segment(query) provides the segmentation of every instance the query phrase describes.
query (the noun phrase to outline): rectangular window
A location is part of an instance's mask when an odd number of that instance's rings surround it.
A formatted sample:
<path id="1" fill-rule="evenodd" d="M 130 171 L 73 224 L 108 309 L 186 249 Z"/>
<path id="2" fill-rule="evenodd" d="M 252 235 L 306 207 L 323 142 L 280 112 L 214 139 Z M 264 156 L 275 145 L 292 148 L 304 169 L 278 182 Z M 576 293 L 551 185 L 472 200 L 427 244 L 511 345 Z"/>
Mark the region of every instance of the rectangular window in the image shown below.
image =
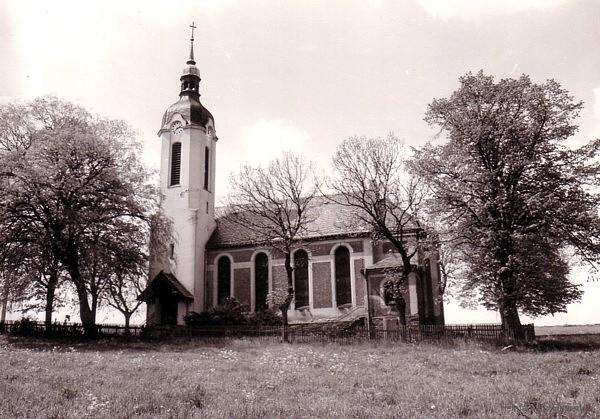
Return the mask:
<path id="1" fill-rule="evenodd" d="M 207 190 L 209 189 L 209 161 L 210 157 L 209 148 L 205 146 L 205 150 L 204 173 L 204 189 Z"/>
<path id="2" fill-rule="evenodd" d="M 171 156 L 170 184 L 170 186 L 180 185 L 181 161 L 181 142 L 177 142 L 172 145 Z"/>
<path id="3" fill-rule="evenodd" d="M 171 243 L 169 247 L 169 257 L 170 259 L 174 259 L 174 243 Z"/>

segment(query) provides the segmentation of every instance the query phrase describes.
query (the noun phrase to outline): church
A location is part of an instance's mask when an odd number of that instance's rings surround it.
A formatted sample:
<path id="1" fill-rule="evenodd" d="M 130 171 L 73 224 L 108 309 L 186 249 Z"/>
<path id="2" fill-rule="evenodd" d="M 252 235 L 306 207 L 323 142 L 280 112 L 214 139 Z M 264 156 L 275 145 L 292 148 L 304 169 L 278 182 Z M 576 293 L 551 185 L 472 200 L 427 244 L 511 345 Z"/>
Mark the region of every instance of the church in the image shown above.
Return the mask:
<path id="1" fill-rule="evenodd" d="M 192 31 L 190 54 L 182 73 L 179 100 L 166 109 L 158 133 L 161 143 L 160 186 L 163 213 L 172 221 L 173 239 L 163 250 L 150 249 L 154 256 L 150 268 L 150 282 L 139 298 L 147 303 L 147 325 L 184 325 L 184 316 L 191 312 L 202 312 L 221 303 L 225 298 L 233 298 L 247 305 L 252 312 L 267 308 L 267 293 L 278 288 L 288 288 L 283 255 L 275 249 L 264 247 L 243 228 L 215 214 L 215 167 L 218 139 L 214 117 L 200 101 L 199 85 L 201 80 L 194 56 Z M 402 290 L 403 308 L 396 307 L 396 300 L 389 296 L 385 285 L 392 275 L 400 275 L 402 261 L 389 242 L 372 240 L 368 226 L 353 222 L 343 222 L 354 219 L 352 209 L 342 206 L 324 195 L 312 200 L 316 216 L 311 220 L 310 235 L 302 238 L 292 255 L 294 296 L 288 315 L 290 322 L 305 322 L 348 319 L 369 316 L 376 326 L 385 327 L 395 324 L 444 324 L 444 319 L 437 251 L 420 247 L 414 258 L 414 269 L 408 277 Z"/>

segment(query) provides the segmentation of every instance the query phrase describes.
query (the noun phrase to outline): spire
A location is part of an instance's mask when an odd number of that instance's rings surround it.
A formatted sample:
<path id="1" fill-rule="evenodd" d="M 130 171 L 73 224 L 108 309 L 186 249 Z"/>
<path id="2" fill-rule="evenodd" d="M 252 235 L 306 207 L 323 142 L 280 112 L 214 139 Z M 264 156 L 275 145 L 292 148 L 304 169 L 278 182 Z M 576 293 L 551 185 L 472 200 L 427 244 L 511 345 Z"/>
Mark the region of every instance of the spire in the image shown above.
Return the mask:
<path id="1" fill-rule="evenodd" d="M 187 64 L 195 65 L 194 56 L 194 52 L 193 48 L 194 40 L 194 30 L 196 27 L 193 21 L 191 25 L 190 24 L 191 30 L 191 34 L 190 43 L 191 41 L 190 50 L 190 54 L 189 59 L 187 62 Z"/>
<path id="2" fill-rule="evenodd" d="M 190 55 L 183 70 L 182 75 L 180 79 L 181 83 L 180 97 L 184 96 L 188 96 L 197 100 L 199 96 L 199 92 L 200 74 L 195 62 L 194 57 L 193 45 L 194 41 L 194 30 L 196 27 L 193 22 L 190 26 L 191 30 L 192 28 L 190 42 L 191 42 L 190 51 Z"/>

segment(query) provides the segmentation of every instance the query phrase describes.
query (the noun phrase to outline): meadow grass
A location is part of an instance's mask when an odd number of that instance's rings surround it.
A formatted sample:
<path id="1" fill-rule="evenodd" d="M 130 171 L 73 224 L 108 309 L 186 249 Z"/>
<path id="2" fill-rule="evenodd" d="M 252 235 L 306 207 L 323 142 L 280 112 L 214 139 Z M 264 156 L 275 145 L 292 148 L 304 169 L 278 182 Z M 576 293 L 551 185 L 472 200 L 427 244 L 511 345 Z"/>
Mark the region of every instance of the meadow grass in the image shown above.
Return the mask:
<path id="1" fill-rule="evenodd" d="M 0 338 L 0 417 L 62 418 L 99 417 L 123 418 L 146 417 L 214 417 L 218 418 L 269 417 L 293 418 L 298 417 L 345 417 L 354 418 L 377 417 L 600 417 L 600 352 L 573 351 L 569 352 L 503 351 L 497 348 L 466 344 L 443 347 L 425 344 L 404 344 L 340 346 L 336 345 L 293 345 L 237 340 L 208 344 L 196 341 L 165 344 L 137 342 L 82 342 Z"/>

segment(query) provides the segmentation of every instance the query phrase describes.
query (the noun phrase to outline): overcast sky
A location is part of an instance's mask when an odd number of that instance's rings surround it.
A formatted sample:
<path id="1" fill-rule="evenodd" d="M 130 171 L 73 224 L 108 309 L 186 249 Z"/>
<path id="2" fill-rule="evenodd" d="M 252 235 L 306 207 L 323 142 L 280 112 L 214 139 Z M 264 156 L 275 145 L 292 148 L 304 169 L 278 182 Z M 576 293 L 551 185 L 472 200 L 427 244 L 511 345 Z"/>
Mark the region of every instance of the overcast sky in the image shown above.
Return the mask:
<path id="1" fill-rule="evenodd" d="M 214 116 L 219 139 L 217 155 L 217 197 L 226 194 L 229 173 L 243 162 L 265 162 L 288 148 L 306 156 L 326 172 L 330 157 L 341 140 L 353 135 L 384 136 L 393 132 L 415 147 L 433 138 L 435 132 L 422 120 L 427 105 L 433 98 L 445 97 L 458 87 L 458 76 L 481 69 L 499 78 L 528 74 L 538 83 L 552 77 L 585 104 L 576 138 L 580 143 L 600 135 L 600 0 L 542 0 L 268 1 L 42 1 L 6 0 L 0 3 L 0 100 L 28 99 L 49 93 L 79 103 L 93 112 L 128 121 L 138 131 L 145 148 L 145 162 L 157 169 L 160 150 L 157 134 L 164 110 L 178 99 L 180 74 L 189 52 L 189 23 L 196 22 L 196 60 L 201 73 L 201 100 Z M 581 304 L 570 306 L 568 314 L 535 321 L 540 324 L 600 323 L 600 284 L 586 283 L 585 275 L 576 276 L 587 292 Z M 449 322 L 499 320 L 494 313 L 460 311 L 451 303 L 446 309 Z"/>

